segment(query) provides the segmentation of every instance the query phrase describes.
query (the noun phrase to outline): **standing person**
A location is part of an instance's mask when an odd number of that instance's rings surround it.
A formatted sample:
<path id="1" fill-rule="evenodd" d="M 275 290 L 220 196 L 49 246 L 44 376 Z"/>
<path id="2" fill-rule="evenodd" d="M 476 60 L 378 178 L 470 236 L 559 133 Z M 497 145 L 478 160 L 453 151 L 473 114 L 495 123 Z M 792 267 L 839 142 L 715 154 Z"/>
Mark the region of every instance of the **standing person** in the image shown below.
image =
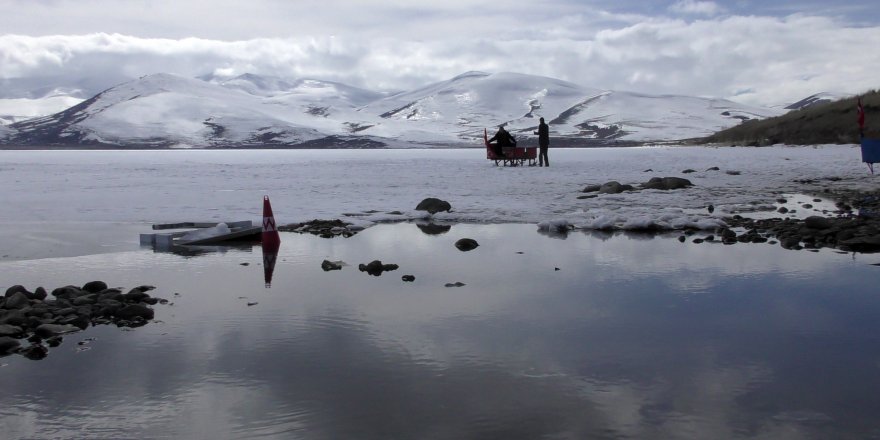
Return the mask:
<path id="1" fill-rule="evenodd" d="M 541 117 L 537 131 L 533 133 L 538 135 L 539 151 L 539 166 L 545 166 L 549 167 L 548 149 L 549 145 L 549 126 L 545 122 L 543 117 Z"/>

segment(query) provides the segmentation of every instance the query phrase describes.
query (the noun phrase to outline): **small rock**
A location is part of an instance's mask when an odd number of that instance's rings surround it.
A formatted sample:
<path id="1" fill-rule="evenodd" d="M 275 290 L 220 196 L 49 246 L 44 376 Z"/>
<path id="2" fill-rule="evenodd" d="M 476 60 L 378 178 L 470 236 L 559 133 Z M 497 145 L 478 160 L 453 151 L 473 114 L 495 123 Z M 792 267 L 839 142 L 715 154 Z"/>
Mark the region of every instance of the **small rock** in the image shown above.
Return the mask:
<path id="1" fill-rule="evenodd" d="M 247 306 L 253 306 L 258 304 L 258 302 L 249 302 L 248 301 Z"/>
<path id="2" fill-rule="evenodd" d="M 31 360 L 40 360 L 44 358 L 48 355 L 48 349 L 44 346 L 39 344 L 35 344 L 19 351 L 23 356 Z"/>
<path id="3" fill-rule="evenodd" d="M 358 269 L 362 272 L 366 272 L 371 275 L 376 276 L 380 276 L 383 271 L 391 271 L 395 270 L 399 268 L 399 266 L 395 264 L 384 264 L 379 260 L 375 260 L 367 264 L 360 264 Z"/>
<path id="4" fill-rule="evenodd" d="M 40 324 L 34 331 L 37 336 L 44 339 L 54 336 L 80 331 L 80 328 L 74 325 L 68 324 Z"/>
<path id="5" fill-rule="evenodd" d="M 691 169 L 686 169 L 681 172 L 681 173 L 686 174 L 697 172 L 695 170 Z"/>
<path id="6" fill-rule="evenodd" d="M 709 213 L 713 213 L 715 209 L 714 205 L 711 204 L 707 206 L 707 210 Z"/>
<path id="7" fill-rule="evenodd" d="M 741 171 L 729 170 L 725 172 L 727 173 L 726 174 L 735 176 L 737 175 L 741 175 Z"/>
<path id="8" fill-rule="evenodd" d="M 154 311 L 150 308 L 144 305 L 138 304 L 129 304 L 115 312 L 116 317 L 122 320 L 132 320 L 135 318 L 141 318 L 145 320 L 153 319 L 154 315 Z"/>
<path id="9" fill-rule="evenodd" d="M 455 242 L 455 247 L 461 251 L 469 251 L 474 249 L 478 247 L 479 245 L 476 240 L 469 238 L 463 238 Z"/>
<path id="10" fill-rule="evenodd" d="M 778 208 L 777 211 L 779 213 L 784 214 L 789 212 L 789 209 L 783 206 L 783 207 Z"/>
<path id="11" fill-rule="evenodd" d="M 457 282 L 453 283 L 447 283 L 446 282 L 445 287 L 449 288 L 454 287 L 461 287 L 467 285 L 464 283 L 460 282 Z"/>
<path id="12" fill-rule="evenodd" d="M 402 279 L 404 282 L 412 282 L 415 280 L 415 276 L 413 275 L 404 275 L 403 274 Z"/>
<path id="13" fill-rule="evenodd" d="M 716 166 L 714 166 L 709 168 L 705 171 L 720 171 L 720 168 Z"/>
<path id="14" fill-rule="evenodd" d="M 341 270 L 343 265 L 339 262 L 335 262 L 324 259 L 321 264 L 321 267 L 324 271 Z"/>

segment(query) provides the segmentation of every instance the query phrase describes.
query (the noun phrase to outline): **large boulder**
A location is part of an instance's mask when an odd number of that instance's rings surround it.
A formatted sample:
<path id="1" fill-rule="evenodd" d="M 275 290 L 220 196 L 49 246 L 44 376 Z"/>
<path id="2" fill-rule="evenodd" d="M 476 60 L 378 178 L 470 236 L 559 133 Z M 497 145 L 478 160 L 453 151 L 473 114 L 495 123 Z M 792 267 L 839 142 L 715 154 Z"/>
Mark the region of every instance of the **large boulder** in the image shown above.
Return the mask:
<path id="1" fill-rule="evenodd" d="M 616 194 L 621 193 L 625 191 L 629 191 L 635 188 L 631 185 L 623 185 L 616 181 L 610 181 L 602 184 L 598 192 L 600 194 Z"/>
<path id="2" fill-rule="evenodd" d="M 4 296 L 8 298 L 9 297 L 10 297 L 16 293 L 20 292 L 26 294 L 24 295 L 30 296 L 31 294 L 22 285 L 13 285 L 7 289 Z"/>
<path id="3" fill-rule="evenodd" d="M 807 228 L 814 229 L 818 230 L 831 228 L 833 225 L 833 221 L 829 218 L 818 216 L 810 216 L 804 219 L 804 224 Z"/>
<path id="4" fill-rule="evenodd" d="M 643 189 L 649 189 L 670 190 L 686 188 L 694 185 L 687 179 L 676 177 L 664 177 L 662 178 L 656 177 L 641 185 Z"/>
<path id="5" fill-rule="evenodd" d="M 435 198 L 426 198 L 419 203 L 415 209 L 421 211 L 426 211 L 433 215 L 434 214 L 441 211 L 445 211 L 447 212 L 451 210 L 451 205 L 446 201 Z"/>
<path id="6" fill-rule="evenodd" d="M 25 293 L 19 291 L 15 293 L 11 296 L 6 299 L 4 307 L 7 309 L 20 309 L 24 308 L 28 306 L 30 301 Z"/>
<path id="7" fill-rule="evenodd" d="M 81 289 L 87 292 L 92 293 L 98 293 L 108 288 L 108 286 L 105 282 L 101 281 L 92 281 L 83 285 Z"/>
<path id="8" fill-rule="evenodd" d="M 19 340 L 6 336 L 0 336 L 0 355 L 3 355 L 15 352 L 17 350 L 18 350 L 21 344 Z"/>

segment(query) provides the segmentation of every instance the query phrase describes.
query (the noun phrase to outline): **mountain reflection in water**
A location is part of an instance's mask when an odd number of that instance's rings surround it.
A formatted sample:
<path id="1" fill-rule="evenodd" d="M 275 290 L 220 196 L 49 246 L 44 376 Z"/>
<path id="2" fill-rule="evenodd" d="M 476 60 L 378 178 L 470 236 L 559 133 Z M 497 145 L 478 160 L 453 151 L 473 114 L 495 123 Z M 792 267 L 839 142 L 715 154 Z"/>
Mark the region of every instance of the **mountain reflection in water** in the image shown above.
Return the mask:
<path id="1" fill-rule="evenodd" d="M 455 225 L 444 231 L 412 224 L 377 225 L 349 238 L 326 239 L 285 232 L 270 287 L 266 288 L 262 253 L 259 247 L 182 255 L 141 251 L 0 263 L 0 278 L 11 284 L 52 287 L 101 279 L 112 285 L 155 284 L 154 296 L 168 298 L 172 304 L 155 306 L 157 321 L 130 331 L 101 325 L 69 336 L 41 362 L 17 356 L 0 358 L 0 428 L 8 438 L 523 438 L 861 438 L 880 435 L 880 380 L 877 371 L 880 354 L 880 300 L 875 294 L 876 256 L 788 251 L 768 244 L 734 245 L 681 243 L 671 237 L 538 233 L 534 225 Z M 401 266 L 376 278 L 356 269 L 374 259 Z M 466 253 L 453 246 L 462 237 L 475 239 L 480 247 Z M 320 268 L 323 259 L 346 262 L 344 269 L 326 272 Z M 412 283 L 400 280 L 406 273 L 416 276 Z"/>

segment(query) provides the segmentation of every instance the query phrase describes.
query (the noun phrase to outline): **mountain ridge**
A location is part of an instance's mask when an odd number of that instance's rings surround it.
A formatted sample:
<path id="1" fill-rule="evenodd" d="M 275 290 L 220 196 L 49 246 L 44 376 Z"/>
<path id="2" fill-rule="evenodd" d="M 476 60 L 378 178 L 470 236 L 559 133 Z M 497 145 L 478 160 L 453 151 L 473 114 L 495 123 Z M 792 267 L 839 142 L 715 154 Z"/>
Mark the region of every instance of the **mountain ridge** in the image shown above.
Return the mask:
<path id="1" fill-rule="evenodd" d="M 540 115 L 550 122 L 552 134 L 558 145 L 594 146 L 611 144 L 665 141 L 706 136 L 745 120 L 766 118 L 784 111 L 737 104 L 728 100 L 670 95 L 655 95 L 594 89 L 554 78 L 510 72 L 491 73 L 472 71 L 416 89 L 393 94 L 383 94 L 335 82 L 304 78 L 295 80 L 249 74 L 228 78 L 188 78 L 166 73 L 155 73 L 107 89 L 90 98 L 59 113 L 9 124 L 2 143 L 21 145 L 92 145 L 113 147 L 196 148 L 229 147 L 337 147 L 478 146 L 484 129 L 503 125 L 516 135 L 530 140 Z"/>

